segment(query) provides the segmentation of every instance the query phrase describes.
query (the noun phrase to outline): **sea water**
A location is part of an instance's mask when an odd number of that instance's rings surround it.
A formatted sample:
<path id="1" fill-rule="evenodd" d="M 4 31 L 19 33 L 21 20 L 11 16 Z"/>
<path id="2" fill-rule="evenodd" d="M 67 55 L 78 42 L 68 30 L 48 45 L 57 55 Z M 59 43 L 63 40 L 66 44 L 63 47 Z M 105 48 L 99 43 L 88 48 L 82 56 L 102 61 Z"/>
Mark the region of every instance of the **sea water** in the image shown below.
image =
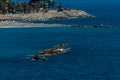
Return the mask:
<path id="1" fill-rule="evenodd" d="M 75 28 L 69 27 L 51 27 L 53 28 L 47 27 L 39 28 L 34 27 L 32 28 L 0 28 L 0 80 L 120 80 L 120 50 L 119 52 L 120 46 L 120 29 L 118 28 L 112 28 L 114 29 L 106 28 L 85 28 L 73 27 Z M 112 4 L 115 0 L 108 4 L 109 2 L 105 4 L 101 3 L 98 4 L 97 1 L 93 3 L 87 3 L 83 0 L 82 3 L 78 0 L 74 3 L 70 1 L 71 2 L 64 1 L 64 7 L 69 7 L 78 9 L 82 9 L 96 16 L 96 18 L 88 19 L 81 18 L 77 19 L 66 20 L 48 21 L 43 23 L 60 23 L 71 24 L 92 25 L 98 25 L 102 24 L 103 25 L 120 26 L 120 14 L 119 16 L 120 11 L 120 7 L 116 1 L 116 4 Z M 47 61 L 28 61 L 24 59 L 28 56 L 31 56 L 42 50 L 50 48 L 57 44 L 62 44 L 60 43 L 65 43 L 66 45 L 67 43 L 71 50 L 66 53 L 59 55 L 49 56 Z M 34 22 L 41 23 L 41 21 L 40 21 L 36 21 Z M 79 2 L 80 4 L 76 4 Z"/>
<path id="2" fill-rule="evenodd" d="M 120 64 L 120 50 L 119 52 L 120 46 L 120 29 L 95 29 L 91 28 L 87 29 L 83 28 L 69 28 L 66 27 L 62 28 L 18 28 L 14 28 L 0 29 L 0 74 L 0 80 L 80 80 L 91 80 L 100 80 L 100 79 L 104 80 L 108 79 L 111 80 L 120 79 L 120 68 L 119 70 Z M 66 43 L 72 49 L 66 53 L 49 57 L 47 61 L 28 61 L 24 59 L 28 56 L 30 56 L 35 54 L 38 52 L 51 47 L 55 45 L 61 43 Z"/>

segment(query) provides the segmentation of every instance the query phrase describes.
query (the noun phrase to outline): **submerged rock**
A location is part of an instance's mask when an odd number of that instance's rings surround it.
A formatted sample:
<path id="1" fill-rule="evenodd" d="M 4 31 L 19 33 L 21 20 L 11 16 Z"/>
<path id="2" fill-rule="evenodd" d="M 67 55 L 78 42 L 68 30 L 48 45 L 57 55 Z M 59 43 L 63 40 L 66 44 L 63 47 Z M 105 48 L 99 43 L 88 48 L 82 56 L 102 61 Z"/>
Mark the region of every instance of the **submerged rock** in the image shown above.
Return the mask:
<path id="1" fill-rule="evenodd" d="M 31 57 L 27 57 L 26 60 L 40 60 L 44 61 L 48 59 L 45 57 L 49 56 L 61 54 L 66 52 L 70 50 L 70 48 L 68 48 L 66 44 L 60 44 L 58 45 L 57 45 L 51 48 L 44 50 L 40 52 L 38 52 L 38 53 Z"/>

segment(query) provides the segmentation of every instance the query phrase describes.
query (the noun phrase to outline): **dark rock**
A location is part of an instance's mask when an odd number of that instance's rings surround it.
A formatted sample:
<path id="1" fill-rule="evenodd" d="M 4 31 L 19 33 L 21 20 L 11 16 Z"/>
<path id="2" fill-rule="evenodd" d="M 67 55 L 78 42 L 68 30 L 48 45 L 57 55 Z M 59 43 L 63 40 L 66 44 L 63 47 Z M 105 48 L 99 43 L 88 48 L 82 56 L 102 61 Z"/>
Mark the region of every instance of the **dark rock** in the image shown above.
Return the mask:
<path id="1" fill-rule="evenodd" d="M 32 57 L 29 57 L 25 59 L 28 60 L 40 60 L 44 61 L 47 60 L 45 56 L 49 56 L 56 55 L 58 54 L 67 52 L 67 51 L 70 49 L 65 47 L 68 45 L 64 44 L 61 44 L 57 45 L 54 47 L 43 51 L 36 54 Z"/>

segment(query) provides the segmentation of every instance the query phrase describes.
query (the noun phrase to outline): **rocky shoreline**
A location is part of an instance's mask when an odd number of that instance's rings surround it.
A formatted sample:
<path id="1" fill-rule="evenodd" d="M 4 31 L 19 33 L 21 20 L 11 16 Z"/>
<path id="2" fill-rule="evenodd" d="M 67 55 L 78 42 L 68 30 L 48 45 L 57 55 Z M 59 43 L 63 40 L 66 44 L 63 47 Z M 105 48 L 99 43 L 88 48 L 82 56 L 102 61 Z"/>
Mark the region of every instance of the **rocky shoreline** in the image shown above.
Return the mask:
<path id="1" fill-rule="evenodd" d="M 86 12 L 81 10 L 76 10 L 73 9 L 69 10 L 64 10 L 60 12 L 57 12 L 57 10 L 48 10 L 48 12 L 40 11 L 39 13 L 35 13 L 21 14 L 23 13 L 19 14 L 8 14 L 0 15 L 0 21 L 2 21 L 9 20 L 7 21 L 15 20 L 19 21 L 24 20 L 47 20 L 58 19 L 73 18 L 78 17 L 76 18 L 81 17 L 92 17 L 92 15 L 91 15 Z"/>
<path id="2" fill-rule="evenodd" d="M 68 26 L 66 27 L 70 26 L 74 26 L 72 25 L 58 24 L 54 23 L 52 24 L 36 23 L 32 23 L 28 21 L 41 20 L 41 21 L 54 20 L 62 19 L 77 18 L 81 17 L 84 18 L 93 17 L 93 16 L 84 11 L 81 10 L 67 9 L 64 10 L 59 12 L 55 9 L 51 9 L 53 10 L 48 10 L 48 12 L 40 11 L 39 13 L 35 13 L 21 14 L 23 13 L 19 14 L 4 14 L 0 15 L 0 28 L 7 28 L 11 27 L 12 28 L 17 27 L 15 28 L 24 27 L 34 27 L 32 26 L 37 27 L 55 27 Z"/>

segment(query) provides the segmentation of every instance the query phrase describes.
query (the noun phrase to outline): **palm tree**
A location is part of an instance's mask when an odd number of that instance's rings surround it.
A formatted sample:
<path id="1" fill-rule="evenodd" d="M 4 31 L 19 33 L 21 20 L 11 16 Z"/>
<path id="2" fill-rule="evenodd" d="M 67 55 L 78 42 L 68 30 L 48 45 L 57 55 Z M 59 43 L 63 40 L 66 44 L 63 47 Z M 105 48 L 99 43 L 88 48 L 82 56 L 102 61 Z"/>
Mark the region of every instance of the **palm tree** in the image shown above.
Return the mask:
<path id="1" fill-rule="evenodd" d="M 8 3 L 11 1 L 9 0 L 0 0 L 1 5 L 0 3 L 1 11 L 1 13 L 5 14 L 8 13 Z"/>
<path id="2" fill-rule="evenodd" d="M 6 0 L 0 0 L 0 2 L 6 2 Z"/>
<path id="3" fill-rule="evenodd" d="M 63 11 L 62 6 L 61 2 L 60 4 L 59 2 L 57 5 L 58 11 L 57 9 L 58 12 Z"/>
<path id="4" fill-rule="evenodd" d="M 1 11 L 1 14 L 5 14 L 5 4 L 3 3 L 2 2 L 0 7 Z"/>
<path id="5" fill-rule="evenodd" d="M 45 3 L 45 9 L 48 9 L 48 3 Z"/>
<path id="6" fill-rule="evenodd" d="M 54 8 L 55 2 L 57 0 L 48 0 L 49 5 L 53 8 Z"/>
<path id="7" fill-rule="evenodd" d="M 43 8 L 45 9 L 48 8 L 48 3 L 43 1 L 41 1 L 40 4 L 41 5 L 38 7 Z"/>
<path id="8" fill-rule="evenodd" d="M 10 12 L 11 8 L 11 3 L 8 3 L 8 11 L 10 14 L 11 10 Z"/>
<path id="9" fill-rule="evenodd" d="M 41 1 L 39 0 L 30 0 L 29 3 L 29 4 Z"/>

